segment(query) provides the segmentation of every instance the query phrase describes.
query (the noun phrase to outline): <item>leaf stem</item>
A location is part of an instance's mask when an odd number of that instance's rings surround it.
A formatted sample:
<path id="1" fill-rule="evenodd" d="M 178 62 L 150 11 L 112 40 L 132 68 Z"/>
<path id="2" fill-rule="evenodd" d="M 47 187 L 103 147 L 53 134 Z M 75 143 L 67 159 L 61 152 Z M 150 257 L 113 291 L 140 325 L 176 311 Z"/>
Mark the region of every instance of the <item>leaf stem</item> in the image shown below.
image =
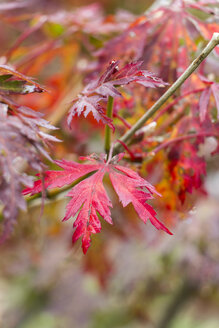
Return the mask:
<path id="1" fill-rule="evenodd" d="M 219 33 L 214 33 L 211 39 L 207 45 L 199 55 L 190 65 L 185 71 L 173 84 L 158 100 L 132 127 L 132 128 L 123 135 L 120 140 L 123 142 L 126 142 L 130 140 L 137 130 L 144 126 L 144 125 L 161 107 L 174 93 L 189 77 L 197 68 L 201 63 L 211 52 L 219 43 Z M 116 153 L 120 151 L 121 147 L 121 143 L 117 143 L 114 148 L 114 150 Z"/>
<path id="2" fill-rule="evenodd" d="M 105 151 L 108 157 L 110 149 L 111 145 L 111 130 L 109 126 L 107 125 L 106 124 L 105 135 Z M 113 112 L 113 106 L 114 98 L 111 96 L 109 96 L 107 106 L 107 116 L 110 118 L 112 118 Z"/>

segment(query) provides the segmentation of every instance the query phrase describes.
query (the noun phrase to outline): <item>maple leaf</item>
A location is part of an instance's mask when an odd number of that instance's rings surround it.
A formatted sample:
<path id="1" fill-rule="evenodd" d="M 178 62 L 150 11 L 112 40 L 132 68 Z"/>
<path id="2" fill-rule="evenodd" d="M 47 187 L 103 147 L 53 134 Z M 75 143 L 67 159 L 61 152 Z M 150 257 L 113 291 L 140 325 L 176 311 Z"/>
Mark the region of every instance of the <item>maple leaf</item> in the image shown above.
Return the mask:
<path id="1" fill-rule="evenodd" d="M 142 85 L 146 87 L 163 87 L 167 84 L 159 78 L 154 74 L 148 71 L 139 69 L 143 62 L 133 62 L 126 65 L 123 68 L 119 69 L 119 61 L 112 61 L 109 65 L 105 72 L 97 79 L 89 83 L 84 89 L 79 97 L 73 101 L 73 105 L 70 110 L 67 121 L 70 126 L 73 116 L 77 114 L 79 117 L 82 113 L 85 117 L 91 112 L 96 120 L 99 122 L 101 120 L 105 124 L 107 124 L 110 128 L 114 129 L 111 119 L 107 117 L 105 113 L 105 108 L 100 104 L 107 100 L 109 96 L 114 97 L 112 98 L 122 97 L 122 95 L 117 88 L 121 86 L 127 85 L 131 83 L 137 83 Z"/>
<path id="2" fill-rule="evenodd" d="M 110 210 L 112 204 L 104 188 L 103 181 L 104 174 L 108 173 L 113 186 L 124 208 L 131 202 L 144 224 L 149 219 L 154 226 L 159 230 L 172 234 L 156 217 L 156 212 L 146 201 L 152 199 L 154 194 L 159 195 L 153 186 L 148 182 L 142 178 L 134 171 L 126 167 L 117 164 L 122 158 L 124 154 L 120 154 L 107 161 L 105 155 L 102 154 L 100 157 L 93 155 L 83 158 L 94 162 L 94 164 L 81 164 L 64 160 L 60 161 L 55 161 L 57 165 L 63 169 L 63 171 L 46 171 L 44 186 L 49 189 L 59 187 L 59 188 L 72 183 L 77 179 L 82 177 L 89 173 L 93 175 L 80 182 L 66 195 L 72 198 L 67 205 L 64 221 L 76 216 L 76 219 L 73 225 L 75 229 L 72 239 L 73 243 L 82 237 L 82 244 L 83 252 L 86 253 L 91 243 L 91 234 L 95 234 L 101 232 L 101 223 L 98 214 L 108 223 L 112 224 L 112 220 Z M 23 192 L 24 195 L 29 194 L 33 195 L 41 191 L 43 187 L 42 180 L 37 180 L 32 188 L 26 188 Z"/>

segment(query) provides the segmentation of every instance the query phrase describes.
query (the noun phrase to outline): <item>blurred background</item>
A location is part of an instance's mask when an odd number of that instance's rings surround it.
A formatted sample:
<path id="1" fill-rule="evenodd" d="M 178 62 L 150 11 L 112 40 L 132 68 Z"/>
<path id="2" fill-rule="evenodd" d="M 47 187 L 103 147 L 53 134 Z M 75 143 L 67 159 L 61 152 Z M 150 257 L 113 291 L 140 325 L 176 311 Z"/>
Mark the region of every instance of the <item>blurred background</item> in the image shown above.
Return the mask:
<path id="1" fill-rule="evenodd" d="M 39 221 L 40 211 L 40 200 L 33 201 L 27 213 L 21 213 L 12 238 L 0 247 L 0 328 L 115 328 L 119 327 L 138 328 L 219 328 L 219 188 L 218 157 L 208 162 L 208 173 L 204 184 L 208 193 L 199 198 L 186 217 L 172 229 L 175 234 L 171 237 L 158 232 L 150 225 L 136 225 L 136 217 L 132 208 L 123 209 L 118 205 L 114 206 L 113 215 L 116 223 L 113 228 L 104 223 L 102 232 L 94 237 L 94 241 L 86 257 L 82 253 L 79 243 L 71 246 L 72 224 L 71 220 L 63 224 L 61 221 L 67 201 L 62 196 L 46 203 L 43 216 Z M 4 5 L 8 2 L 0 2 L 1 18 L 0 27 L 6 33 L 1 33 L 1 59 L 17 38 L 23 27 L 21 19 L 18 32 L 14 27 L 12 17 L 36 12 L 53 13 L 63 10 L 72 11 L 75 7 L 93 3 L 93 1 L 61 0 L 39 0 L 10 11 L 10 18 L 6 23 Z M 138 0 L 99 0 L 105 14 L 115 14 L 118 9 L 129 10 L 136 17 L 152 6 L 167 3 L 163 1 Z M 56 72 L 56 77 L 47 81 L 52 89 L 52 94 L 36 99 L 34 95 L 25 97 L 24 103 L 36 108 L 51 108 L 54 104 L 53 91 L 58 96 L 62 86 L 60 72 Z M 77 136 L 66 132 L 65 138 L 67 146 L 56 146 L 55 150 L 62 159 L 71 149 L 77 153 Z M 63 71 L 63 79 L 67 79 L 68 63 L 78 58 L 79 51 L 77 43 L 72 42 L 76 54 L 74 59 L 71 58 L 71 48 L 65 58 L 66 62 Z M 99 139 L 93 138 L 89 150 L 81 146 L 80 151 L 88 152 L 98 148 Z M 34 75 L 41 64 L 37 63 L 27 69 L 29 75 Z M 19 58 L 27 54 L 28 42 L 27 49 L 23 48 L 14 56 Z M 55 64 L 45 70 L 49 75 Z M 86 137 L 87 125 L 80 138 Z M 46 30 L 49 35 L 56 30 Z M 75 125 L 75 134 L 80 133 Z M 40 79 L 45 74 L 40 72 Z M 62 65 L 57 61 L 58 68 Z"/>
<path id="2" fill-rule="evenodd" d="M 140 0 L 136 2 L 123 0 L 111 0 L 113 1 L 105 0 L 98 1 L 98 3 L 100 3 L 104 9 L 106 13 L 115 13 L 115 12 L 118 8 L 122 8 L 130 11 L 136 14 L 140 14 L 154 3 L 154 0 Z M 66 8 L 71 9 L 80 6 L 89 5 L 95 3 L 95 1 L 89 0 L 81 0 L 83 1 L 75 0 L 65 0 L 61 1 L 57 0 L 53 0 L 47 1 L 43 0 L 39 0 L 36 5 L 38 8 L 42 7 L 45 11 L 45 9 L 50 10 L 55 8 L 56 9 L 64 9 Z M 157 2 L 165 4 L 166 0 L 160 0 Z"/>

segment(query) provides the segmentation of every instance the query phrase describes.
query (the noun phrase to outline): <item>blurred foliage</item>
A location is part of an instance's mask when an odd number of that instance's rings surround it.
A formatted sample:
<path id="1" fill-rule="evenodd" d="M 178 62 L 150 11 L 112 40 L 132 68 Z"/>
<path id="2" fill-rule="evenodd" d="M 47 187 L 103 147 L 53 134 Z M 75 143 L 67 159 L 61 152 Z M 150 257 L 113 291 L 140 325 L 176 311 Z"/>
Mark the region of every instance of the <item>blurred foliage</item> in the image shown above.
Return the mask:
<path id="1" fill-rule="evenodd" d="M 218 199 L 213 196 L 214 189 L 210 182 L 210 197 L 200 200 L 187 221 L 181 223 L 175 232 L 175 239 L 158 238 L 153 229 L 149 227 L 142 237 L 137 239 L 133 236 L 127 240 L 119 235 L 107 240 L 107 252 L 110 260 L 113 264 L 113 270 L 108 276 L 107 283 L 102 288 L 99 284 L 99 278 L 89 273 L 82 273 L 84 264 L 89 262 L 92 252 L 88 252 L 87 257 L 82 257 L 80 248 L 72 250 L 67 241 L 69 234 L 69 224 L 64 225 L 57 222 L 57 213 L 63 211 L 63 200 L 57 201 L 53 208 L 52 214 L 50 204 L 46 204 L 45 214 L 40 224 L 40 231 L 34 231 L 26 232 L 29 225 L 23 217 L 23 227 L 19 226 L 20 236 L 19 241 L 15 234 L 14 241 L 9 248 L 5 246 L 0 260 L 1 270 L 0 284 L 1 288 L 0 302 L 4 304 L 0 314 L 5 328 L 31 328 L 37 325 L 44 327 L 63 328 L 75 326 L 92 328 L 125 327 L 135 328 L 148 327 L 164 328 L 187 327 L 216 328 L 219 322 L 218 311 L 219 302 L 218 275 L 219 268 L 218 237 L 219 216 Z M 37 220 L 40 210 L 36 207 L 32 207 L 31 221 Z M 96 242 L 91 250 L 97 252 Z M 95 263 L 100 267 L 98 262 L 95 256 Z"/>

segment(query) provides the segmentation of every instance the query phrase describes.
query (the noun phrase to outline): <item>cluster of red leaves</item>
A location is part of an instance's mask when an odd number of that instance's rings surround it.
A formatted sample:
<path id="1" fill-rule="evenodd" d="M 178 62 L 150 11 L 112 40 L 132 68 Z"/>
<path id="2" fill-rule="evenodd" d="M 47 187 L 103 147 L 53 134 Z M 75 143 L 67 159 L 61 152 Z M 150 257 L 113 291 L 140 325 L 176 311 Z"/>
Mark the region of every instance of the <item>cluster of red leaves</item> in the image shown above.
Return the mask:
<path id="1" fill-rule="evenodd" d="M 215 22 L 217 15 L 217 11 L 213 6 L 217 4 L 217 1 L 208 1 L 199 3 L 192 1 L 176 0 L 170 5 L 162 6 L 157 9 L 153 10 L 138 18 L 133 22 L 129 26 L 124 32 L 105 43 L 103 48 L 94 53 L 98 60 L 95 67 L 100 70 L 107 65 L 111 58 L 116 58 L 121 60 L 125 63 L 134 60 L 143 60 L 145 67 L 152 66 L 164 80 L 172 82 L 183 72 L 190 62 L 190 55 L 197 50 L 197 46 L 195 40 L 200 37 L 206 40 L 210 39 L 213 33 L 218 31 L 218 26 Z M 200 13 L 208 16 L 208 20 L 203 21 L 198 17 L 197 13 L 192 11 L 194 9 Z M 161 64 L 157 67 L 158 62 Z"/>
<path id="2" fill-rule="evenodd" d="M 99 78 L 94 80 L 87 85 L 84 89 L 79 97 L 74 100 L 74 103 L 69 112 L 68 119 L 68 124 L 70 125 L 73 117 L 75 114 L 87 116 L 89 112 L 92 112 L 95 119 L 99 122 L 101 120 L 105 124 L 107 124 L 110 128 L 114 129 L 114 125 L 112 123 L 112 119 L 108 118 L 105 113 L 105 109 L 100 103 L 107 100 L 109 96 L 113 97 L 114 99 L 118 97 L 122 97 L 122 95 L 117 88 L 121 86 L 127 85 L 131 83 L 137 83 L 146 87 L 164 87 L 167 83 L 163 82 L 162 80 L 152 73 L 145 70 L 140 69 L 142 62 L 134 62 L 127 64 L 121 69 L 119 69 L 119 61 L 112 61 L 103 74 Z"/>
<path id="3" fill-rule="evenodd" d="M 154 194 L 159 195 L 151 184 L 142 178 L 134 171 L 126 167 L 116 164 L 122 159 L 123 155 L 122 153 L 110 160 L 106 161 L 106 155 L 99 156 L 93 155 L 83 158 L 94 162 L 94 164 L 81 164 L 64 160 L 55 162 L 59 167 L 63 168 L 63 171 L 47 171 L 45 174 L 45 180 L 44 182 L 45 188 L 59 188 L 72 183 L 78 179 L 88 174 L 93 174 L 80 182 L 66 195 L 72 198 L 67 206 L 65 216 L 63 221 L 67 220 L 72 217 L 76 217 L 74 224 L 75 231 L 72 239 L 75 243 L 82 235 L 82 244 L 83 252 L 86 253 L 91 243 L 90 235 L 101 232 L 101 225 L 98 214 L 108 223 L 112 224 L 112 220 L 110 210 L 112 204 L 103 186 L 103 176 L 108 173 L 112 184 L 124 208 L 131 202 L 144 224 L 149 219 L 154 226 L 159 230 L 161 229 L 170 234 L 172 233 L 156 218 L 156 212 L 146 201 L 152 199 Z M 37 180 L 32 188 L 28 188 L 23 191 L 24 195 L 28 194 L 32 195 L 41 192 L 43 188 L 43 184 L 41 180 Z"/>

